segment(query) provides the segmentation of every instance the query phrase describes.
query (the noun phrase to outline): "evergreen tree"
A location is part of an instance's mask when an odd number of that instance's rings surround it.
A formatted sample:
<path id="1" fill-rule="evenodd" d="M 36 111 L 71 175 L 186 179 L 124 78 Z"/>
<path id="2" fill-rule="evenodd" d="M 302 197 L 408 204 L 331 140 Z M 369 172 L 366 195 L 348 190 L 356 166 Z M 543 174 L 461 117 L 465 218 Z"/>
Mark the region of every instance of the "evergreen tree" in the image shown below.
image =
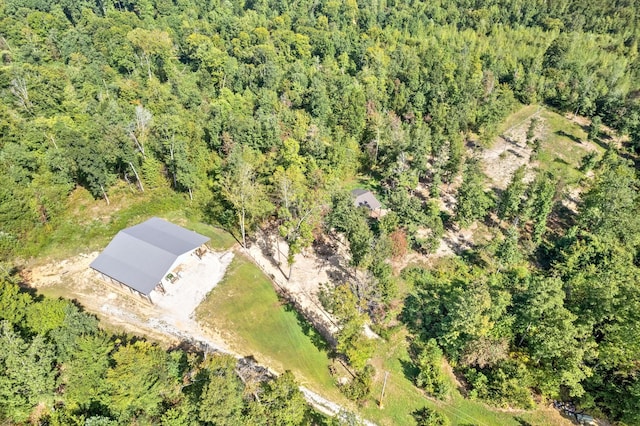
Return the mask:
<path id="1" fill-rule="evenodd" d="M 489 194 L 484 191 L 484 176 L 481 171 L 477 160 L 473 160 L 466 165 L 463 175 L 463 180 L 457 194 L 456 213 L 456 220 L 462 227 L 466 227 L 475 221 L 483 218 L 492 206 L 493 201 Z"/>
<path id="2" fill-rule="evenodd" d="M 511 181 L 502 194 L 498 203 L 498 207 L 497 211 L 499 219 L 510 221 L 516 218 L 519 214 L 523 196 L 525 195 L 526 187 L 525 183 L 523 181 L 526 170 L 526 166 L 521 166 L 515 171 Z"/>

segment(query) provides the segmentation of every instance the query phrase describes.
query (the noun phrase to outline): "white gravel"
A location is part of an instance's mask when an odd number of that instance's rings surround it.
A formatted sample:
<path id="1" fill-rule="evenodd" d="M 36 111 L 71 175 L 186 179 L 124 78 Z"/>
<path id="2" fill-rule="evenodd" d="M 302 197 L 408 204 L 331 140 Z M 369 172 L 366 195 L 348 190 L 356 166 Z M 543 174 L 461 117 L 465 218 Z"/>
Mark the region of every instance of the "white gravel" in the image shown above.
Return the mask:
<path id="1" fill-rule="evenodd" d="M 179 277 L 174 283 L 167 283 L 163 284 L 165 291 L 164 295 L 155 289 L 150 296 L 154 304 L 163 310 L 166 316 L 162 319 L 168 323 L 174 322 L 178 327 L 182 323 L 189 323 L 193 318 L 193 313 L 197 307 L 224 276 L 226 270 L 233 258 L 233 252 L 218 253 L 214 252 L 208 252 L 200 259 L 194 255 L 190 256 L 180 268 Z"/>

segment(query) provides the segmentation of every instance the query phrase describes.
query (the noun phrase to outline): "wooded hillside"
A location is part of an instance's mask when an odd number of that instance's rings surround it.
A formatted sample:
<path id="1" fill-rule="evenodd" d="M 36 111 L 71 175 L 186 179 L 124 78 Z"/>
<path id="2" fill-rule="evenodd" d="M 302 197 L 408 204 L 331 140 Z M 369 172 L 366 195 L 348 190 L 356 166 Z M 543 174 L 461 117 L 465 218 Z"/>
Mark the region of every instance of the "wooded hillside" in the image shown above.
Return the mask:
<path id="1" fill-rule="evenodd" d="M 334 289 L 345 303 L 330 307 L 345 315 L 337 346 L 363 378 L 370 376 L 366 361 L 371 349 L 358 333 L 365 318 L 382 328 L 397 301 L 405 304 L 399 317 L 413 335 L 417 385 L 433 395 L 443 395 L 434 361 L 444 355 L 469 385 L 469 395 L 503 406 L 533 407 L 535 397 L 573 400 L 599 414 L 629 424 L 640 424 L 640 256 L 640 224 L 636 151 L 640 149 L 640 7 L 631 1 L 535 0 L 344 1 L 46 0 L 0 0 L 0 258 L 9 266 L 16 257 L 36 255 L 69 215 L 71 195 L 81 187 L 108 204 L 111 191 L 124 188 L 136 195 L 152 192 L 178 194 L 186 207 L 203 220 L 229 229 L 244 245 L 258 226 L 273 225 L 289 247 L 289 264 L 322 233 L 337 232 L 348 242 L 354 275 L 352 286 Z M 554 169 L 518 168 L 505 189 L 489 188 L 478 153 L 494 142 L 506 117 L 522 105 L 537 104 L 585 119 L 589 139 L 603 149 L 579 158 L 580 168 L 564 160 L 580 191 L 573 210 L 562 207 L 568 178 Z M 178 360 L 140 342 L 115 348 L 91 327 L 85 339 L 104 355 L 98 376 L 115 377 L 118 367 L 138 357 L 162 357 L 167 390 L 139 410 L 156 419 L 161 405 L 180 393 Z M 425 254 L 436 250 L 445 230 L 467 228 L 481 224 L 491 237 L 432 269 L 413 267 L 394 277 L 389 258 L 402 258 L 409 249 Z M 5 316 L 2 335 L 24 349 L 75 359 L 51 346 L 54 326 L 38 330 Z M 45 363 L 42 388 L 26 390 L 13 406 L 0 406 L 0 413 L 22 422 L 35 395 L 52 389 L 54 360 L 33 354 L 35 362 Z M 362 183 L 375 190 L 390 213 L 378 222 L 354 208 L 347 191 Z M 124 404 L 116 383 L 99 401 L 114 414 Z M 526 145 L 537 157 L 543 149 L 532 119 Z M 228 387 L 238 413 L 249 410 L 238 397 L 238 382 Z M 7 351 L 0 358 L 7 380 L 15 374 Z M 215 381 L 229 372 L 226 361 L 216 368 Z M 456 203 L 449 211 L 443 207 L 445 189 Z M 82 416 L 102 415 L 97 406 L 84 408 Z M 206 413 L 200 420 L 216 423 Z"/>
<path id="2" fill-rule="evenodd" d="M 257 2 L 120 1 L 30 2 L 8 0 L 0 3 L 2 63 L 0 70 L 2 168 L 0 188 L 3 254 L 10 255 L 21 241 L 47 231 L 64 211 L 66 195 L 79 184 L 96 196 L 107 198 L 110 188 L 122 180 L 145 191 L 167 185 L 194 198 L 211 219 L 230 226 L 239 220 L 233 212 L 245 205 L 245 222 L 250 227 L 271 214 L 287 222 L 311 207 L 302 195 L 320 191 L 313 201 L 360 170 L 372 174 L 390 191 L 413 187 L 417 179 L 450 182 L 460 170 L 465 133 L 474 132 L 487 143 L 496 135 L 496 126 L 517 102 L 547 102 L 561 109 L 595 117 L 637 138 L 639 108 L 634 97 L 640 71 L 637 48 L 638 20 L 636 9 L 630 5 L 574 1 L 553 2 L 497 2 L 481 6 L 466 2 Z"/>
<path id="3" fill-rule="evenodd" d="M 80 310 L 73 302 L 39 297 L 35 299 L 10 282 L 1 281 L 0 289 L 0 418 L 13 424 L 82 425 L 161 424 L 165 425 L 224 424 L 268 424 L 297 425 L 311 422 L 312 415 L 290 371 L 274 379 L 266 370 L 256 369 L 228 355 L 187 351 L 177 348 L 166 350 L 153 343 L 127 335 L 116 336 L 99 329 L 97 318 Z"/>

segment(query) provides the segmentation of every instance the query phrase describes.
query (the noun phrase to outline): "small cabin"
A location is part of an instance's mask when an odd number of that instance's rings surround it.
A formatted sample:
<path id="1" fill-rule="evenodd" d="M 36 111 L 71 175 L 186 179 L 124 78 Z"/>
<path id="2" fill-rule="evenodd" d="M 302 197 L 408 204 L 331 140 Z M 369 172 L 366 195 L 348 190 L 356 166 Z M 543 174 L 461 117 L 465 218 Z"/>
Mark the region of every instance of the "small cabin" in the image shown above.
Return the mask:
<path id="1" fill-rule="evenodd" d="M 382 205 L 372 192 L 364 189 L 356 189 L 350 192 L 353 198 L 355 207 L 360 207 L 365 208 L 369 210 L 372 217 L 382 217 Z"/>

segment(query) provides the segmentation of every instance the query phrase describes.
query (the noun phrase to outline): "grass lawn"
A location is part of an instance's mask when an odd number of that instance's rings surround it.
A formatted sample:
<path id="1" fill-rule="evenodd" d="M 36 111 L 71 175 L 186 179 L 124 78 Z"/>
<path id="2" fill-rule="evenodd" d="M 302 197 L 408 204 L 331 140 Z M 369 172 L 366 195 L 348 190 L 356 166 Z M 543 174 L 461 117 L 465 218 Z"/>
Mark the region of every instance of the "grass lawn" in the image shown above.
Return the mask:
<path id="1" fill-rule="evenodd" d="M 279 300 L 270 281 L 257 266 L 238 252 L 228 269 L 225 278 L 210 293 L 196 311 L 197 319 L 206 326 L 217 330 L 229 341 L 236 352 L 245 355 L 253 355 L 259 362 L 267 365 L 280 372 L 288 369 L 292 371 L 300 383 L 340 403 L 346 402 L 335 385 L 328 369 L 330 362 L 324 341 L 310 325 L 294 310 Z"/>
<path id="2" fill-rule="evenodd" d="M 390 341 L 379 344 L 373 363 L 377 370 L 377 376 L 372 389 L 371 398 L 362 410 L 363 417 L 382 425 L 415 424 L 411 412 L 426 406 L 436 409 L 448 417 L 453 425 L 511 425 L 516 426 L 524 424 L 536 425 L 563 424 L 561 419 L 552 412 L 541 409 L 529 412 L 521 411 L 508 412 L 494 409 L 480 402 L 463 398 L 458 390 L 454 390 L 450 399 L 444 402 L 426 397 L 420 390 L 415 387 L 410 379 L 412 372 L 412 368 L 407 349 L 408 345 L 405 332 L 398 332 L 391 336 Z M 385 370 L 389 372 L 383 403 L 383 409 L 379 409 L 377 404 L 380 397 Z"/>
<path id="3" fill-rule="evenodd" d="M 589 151 L 586 146 L 587 142 L 587 133 L 580 125 L 555 112 L 546 109 L 540 114 L 545 121 L 545 130 L 538 159 L 541 169 L 550 171 L 557 177 L 570 184 L 576 184 L 583 177 L 583 173 L 578 170 L 582 163 L 583 158 Z M 605 150 L 597 145 L 597 150 L 602 154 Z"/>
<path id="4" fill-rule="evenodd" d="M 78 188 L 69 196 L 65 210 L 51 223 L 43 227 L 34 229 L 20 249 L 18 255 L 26 257 L 36 256 L 47 261 L 67 258 L 82 252 L 86 253 L 104 248 L 119 230 L 139 223 L 153 216 L 161 217 L 200 233 L 211 238 L 210 247 L 219 250 L 226 250 L 235 243 L 235 239 L 228 233 L 202 223 L 196 215 L 191 214 L 190 203 L 184 196 L 167 189 L 148 190 L 144 193 L 132 192 L 125 184 L 120 184 L 110 189 L 110 206 L 102 199 L 95 199 L 84 188 Z"/>
<path id="5" fill-rule="evenodd" d="M 541 170 L 551 172 L 561 181 L 567 184 L 576 185 L 584 175 L 579 169 L 585 156 L 595 147 L 601 155 L 605 151 L 602 147 L 587 141 L 587 132 L 578 124 L 553 111 L 538 105 L 526 105 L 507 117 L 499 127 L 499 134 L 503 134 L 510 129 L 525 125 L 531 117 L 537 114 L 544 124 L 544 128 L 539 138 L 542 142 L 537 161 Z"/>

